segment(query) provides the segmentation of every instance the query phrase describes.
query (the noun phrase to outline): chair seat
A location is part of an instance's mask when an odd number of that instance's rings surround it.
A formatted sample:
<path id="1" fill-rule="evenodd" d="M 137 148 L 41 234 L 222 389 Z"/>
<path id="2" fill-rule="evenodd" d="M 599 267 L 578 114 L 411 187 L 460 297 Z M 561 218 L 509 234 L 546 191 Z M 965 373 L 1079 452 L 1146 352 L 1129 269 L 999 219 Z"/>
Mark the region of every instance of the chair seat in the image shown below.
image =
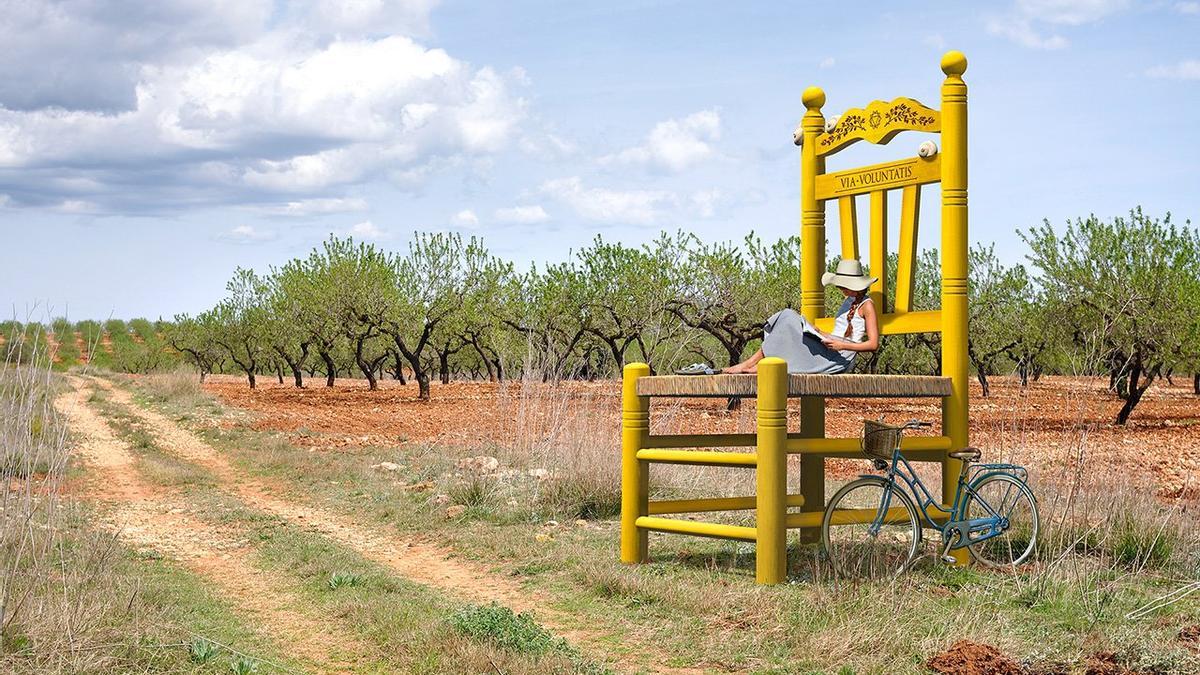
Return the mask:
<path id="1" fill-rule="evenodd" d="M 964 461 L 977 461 L 981 456 L 981 450 L 975 447 L 968 446 L 960 450 L 947 453 L 948 457 Z"/>
<path id="2" fill-rule="evenodd" d="M 834 375 L 814 374 L 794 374 L 788 376 L 788 397 L 816 396 L 825 397 L 944 397 L 952 395 L 951 378 L 936 376 L 845 374 Z M 671 375 L 642 377 L 637 379 L 637 394 L 643 396 L 666 397 L 754 397 L 757 393 L 757 376 L 753 374 L 732 374 L 734 375 L 690 376 Z"/>

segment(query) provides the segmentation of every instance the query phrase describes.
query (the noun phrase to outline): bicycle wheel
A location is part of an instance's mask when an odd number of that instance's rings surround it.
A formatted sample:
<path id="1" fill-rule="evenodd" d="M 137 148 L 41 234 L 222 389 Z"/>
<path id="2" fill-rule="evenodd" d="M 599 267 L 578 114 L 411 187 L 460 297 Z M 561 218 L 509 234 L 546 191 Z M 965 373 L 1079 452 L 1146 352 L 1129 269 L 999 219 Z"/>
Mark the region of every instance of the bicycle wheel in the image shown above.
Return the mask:
<path id="1" fill-rule="evenodd" d="M 829 502 L 824 513 L 821 534 L 826 555 L 837 576 L 850 579 L 875 579 L 898 575 L 903 572 L 914 558 L 920 541 L 921 531 L 916 509 L 903 489 L 879 477 L 864 477 L 842 487 Z M 875 522 L 886 497 L 889 511 L 876 530 Z"/>
<path id="2" fill-rule="evenodd" d="M 1031 491 L 1025 483 L 1012 475 L 1004 473 L 988 473 L 972 482 L 962 508 L 960 519 L 967 520 L 992 517 L 998 515 L 1008 520 L 1008 526 L 1000 535 L 968 544 L 968 548 L 975 560 L 987 566 L 1000 568 L 1017 566 L 1026 561 L 1035 550 L 1040 524 L 1036 501 Z"/>

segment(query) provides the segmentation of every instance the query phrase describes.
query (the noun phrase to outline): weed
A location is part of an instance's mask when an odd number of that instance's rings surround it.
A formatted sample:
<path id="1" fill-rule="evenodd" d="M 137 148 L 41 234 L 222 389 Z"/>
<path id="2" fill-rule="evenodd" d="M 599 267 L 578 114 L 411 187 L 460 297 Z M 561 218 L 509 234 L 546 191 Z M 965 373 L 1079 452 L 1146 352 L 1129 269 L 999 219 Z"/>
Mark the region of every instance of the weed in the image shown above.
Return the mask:
<path id="1" fill-rule="evenodd" d="M 219 653 L 220 649 L 217 645 L 210 641 L 200 637 L 193 639 L 189 646 L 189 655 L 191 660 L 196 663 L 206 663 L 213 659 Z"/>
<path id="2" fill-rule="evenodd" d="M 1176 532 L 1170 527 L 1155 527 L 1154 522 L 1147 522 L 1126 510 L 1116 516 L 1110 535 L 1112 539 L 1111 552 L 1114 559 L 1118 564 L 1133 568 L 1143 567 L 1153 569 L 1162 568 L 1169 562 L 1176 547 Z"/>
<path id="3" fill-rule="evenodd" d="M 510 608 L 493 603 L 482 606 L 472 605 L 464 608 L 450 616 L 449 621 L 451 626 L 460 633 L 478 642 L 485 642 L 510 652 L 538 656 L 554 652 L 566 652 L 570 650 L 565 641 L 556 638 L 526 613 L 514 614 Z"/>
<path id="4" fill-rule="evenodd" d="M 473 475 L 461 481 L 456 482 L 449 487 L 448 492 L 452 503 L 459 504 L 476 511 L 487 511 L 498 502 L 495 481 L 482 476 Z"/>
<path id="5" fill-rule="evenodd" d="M 259 672 L 259 665 L 257 661 L 248 657 L 243 656 L 235 659 L 230 663 L 230 671 L 236 675 L 250 675 Z"/>
<path id="6" fill-rule="evenodd" d="M 356 587 L 362 585 L 366 579 L 361 575 L 356 573 L 339 571 L 331 574 L 326 583 L 330 590 L 336 590 L 343 587 Z"/>
<path id="7" fill-rule="evenodd" d="M 176 402 L 188 409 L 197 408 L 201 405 L 210 401 L 210 396 L 204 392 L 197 374 L 192 368 L 181 366 L 169 372 L 153 374 L 145 378 L 142 383 L 144 392 L 156 402 Z"/>

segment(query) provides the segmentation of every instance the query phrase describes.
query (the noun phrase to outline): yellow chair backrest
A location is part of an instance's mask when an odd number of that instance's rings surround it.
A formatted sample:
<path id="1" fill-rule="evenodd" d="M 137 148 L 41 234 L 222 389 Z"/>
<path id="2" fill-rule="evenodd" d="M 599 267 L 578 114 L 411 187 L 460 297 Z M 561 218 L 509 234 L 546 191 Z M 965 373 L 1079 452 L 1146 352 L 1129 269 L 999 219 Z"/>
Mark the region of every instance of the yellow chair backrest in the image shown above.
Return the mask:
<path id="1" fill-rule="evenodd" d="M 966 198 L 966 87 L 961 76 L 966 66 L 966 58 L 956 51 L 944 56 L 943 110 L 932 109 L 911 98 L 876 101 L 862 108 L 853 108 L 827 123 L 820 110 L 825 101 L 825 93 L 812 86 L 802 94 L 806 111 L 802 123 L 802 312 L 814 321 L 822 315 L 824 303 L 820 278 L 825 266 L 825 202 L 837 201 L 842 258 L 859 259 L 862 254 L 859 244 L 856 196 L 869 195 L 870 221 L 867 260 L 873 275 L 879 278 L 869 291 L 881 316 L 881 333 L 945 332 L 942 311 L 913 312 L 913 289 L 916 270 L 921 186 L 941 182 L 943 207 L 942 267 L 945 291 L 965 293 L 967 237 Z M 922 143 L 917 154 L 901 160 L 826 173 L 825 159 L 861 140 L 884 146 L 904 130 L 937 134 L 937 142 Z M 896 189 L 902 191 L 897 249 L 898 259 L 893 298 L 883 297 L 888 284 L 888 191 Z"/>
<path id="2" fill-rule="evenodd" d="M 842 256 L 858 258 L 859 252 L 854 195 L 870 195 L 870 238 L 868 250 L 871 273 L 880 279 L 870 290 L 880 316 L 880 330 L 883 335 L 936 332 L 942 334 L 941 374 L 951 379 L 953 393 L 943 402 L 943 433 L 952 439 L 953 447 L 964 447 L 968 439 L 967 273 L 968 267 L 967 154 L 967 88 L 963 78 L 968 59 L 959 51 L 945 53 L 940 64 L 945 77 L 941 89 L 942 108 L 937 111 L 909 98 L 873 102 L 865 107 L 849 110 L 827 129 L 821 109 L 827 97 L 820 88 L 810 87 L 801 94 L 805 110 L 798 139 L 801 146 L 801 312 L 823 330 L 832 330 L 832 320 L 822 318 L 825 295 L 820 281 L 826 266 L 825 201 L 837 200 L 839 208 Z M 916 312 L 912 309 L 921 185 L 941 182 L 941 309 Z M 885 145 L 904 130 L 935 133 L 941 146 L 935 154 L 830 173 L 825 172 L 826 158 L 859 141 Z M 887 237 L 887 190 L 903 190 L 898 252 L 899 262 L 891 311 L 885 312 Z M 816 406 L 808 416 L 818 421 Z"/>

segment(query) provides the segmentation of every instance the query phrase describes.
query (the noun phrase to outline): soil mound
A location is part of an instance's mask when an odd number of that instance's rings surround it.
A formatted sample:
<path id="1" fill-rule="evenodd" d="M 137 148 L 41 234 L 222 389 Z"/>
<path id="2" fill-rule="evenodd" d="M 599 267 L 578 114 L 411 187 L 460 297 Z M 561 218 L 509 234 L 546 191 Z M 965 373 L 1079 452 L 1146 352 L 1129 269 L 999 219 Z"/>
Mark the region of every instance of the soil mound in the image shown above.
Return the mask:
<path id="1" fill-rule="evenodd" d="M 927 663 L 928 668 L 941 675 L 1026 675 L 1027 671 L 1021 665 L 992 646 L 961 639 L 945 651 L 932 657 Z"/>

